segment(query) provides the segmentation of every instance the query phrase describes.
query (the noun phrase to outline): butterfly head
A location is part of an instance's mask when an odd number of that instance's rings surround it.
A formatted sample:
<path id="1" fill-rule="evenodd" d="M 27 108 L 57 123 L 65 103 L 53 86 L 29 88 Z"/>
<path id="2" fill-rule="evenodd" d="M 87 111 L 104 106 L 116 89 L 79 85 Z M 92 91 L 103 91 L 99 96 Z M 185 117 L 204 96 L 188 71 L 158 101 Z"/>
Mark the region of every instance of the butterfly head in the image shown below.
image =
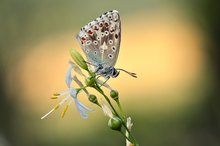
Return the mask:
<path id="1" fill-rule="evenodd" d="M 119 75 L 120 71 L 116 70 L 118 69 L 113 68 L 112 71 L 111 77 L 114 78 L 115 78 Z"/>

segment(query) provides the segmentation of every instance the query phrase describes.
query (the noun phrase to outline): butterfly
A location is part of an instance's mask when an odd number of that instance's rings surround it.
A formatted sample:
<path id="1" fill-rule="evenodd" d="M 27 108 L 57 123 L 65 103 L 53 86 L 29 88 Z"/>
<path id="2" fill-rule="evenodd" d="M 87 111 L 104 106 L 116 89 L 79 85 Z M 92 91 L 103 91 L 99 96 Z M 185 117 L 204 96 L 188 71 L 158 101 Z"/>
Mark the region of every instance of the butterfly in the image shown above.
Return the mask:
<path id="1" fill-rule="evenodd" d="M 125 72 L 129 74 L 134 77 L 137 77 L 135 73 L 132 73 L 127 71 L 123 69 L 117 69 L 114 67 L 116 63 L 118 56 L 120 47 L 121 39 L 121 22 L 119 12 L 116 10 L 112 10 L 104 13 L 100 16 L 83 27 L 82 27 L 80 31 L 77 35 L 76 37 L 80 44 L 86 56 L 88 61 L 87 63 L 93 66 L 94 66 L 94 72 L 98 75 L 100 75 L 108 80 L 110 77 L 115 78 L 119 75 L 120 71 L 120 70 Z"/>

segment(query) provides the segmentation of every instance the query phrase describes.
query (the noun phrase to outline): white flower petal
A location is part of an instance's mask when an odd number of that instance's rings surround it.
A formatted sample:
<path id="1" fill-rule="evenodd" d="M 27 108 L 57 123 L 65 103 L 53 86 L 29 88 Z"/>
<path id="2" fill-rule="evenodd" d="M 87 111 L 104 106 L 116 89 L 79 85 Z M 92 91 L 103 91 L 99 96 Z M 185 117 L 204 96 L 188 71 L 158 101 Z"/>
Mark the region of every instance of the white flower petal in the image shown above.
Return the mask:
<path id="1" fill-rule="evenodd" d="M 71 70 L 72 72 L 72 66 L 70 64 L 70 66 L 67 70 L 66 75 L 66 79 L 65 80 L 68 87 L 69 88 L 72 81 Z"/>
<path id="2" fill-rule="evenodd" d="M 81 107 L 90 112 L 94 111 L 92 110 L 83 104 L 79 101 L 78 102 L 78 103 Z"/>
<path id="3" fill-rule="evenodd" d="M 80 102 L 76 99 L 74 99 L 76 107 L 83 119 L 84 117 L 84 119 L 88 118 L 88 114 L 86 112 L 85 108 L 82 106 L 81 106 Z"/>
<path id="4" fill-rule="evenodd" d="M 82 82 L 75 76 L 74 75 L 72 79 L 82 88 L 83 86 Z M 84 87 L 83 90 L 87 95 L 88 97 L 89 95 L 89 93 Z"/>
<path id="5" fill-rule="evenodd" d="M 69 61 L 70 64 L 74 70 L 76 72 L 80 75 L 84 77 L 86 77 L 78 66 L 71 61 Z"/>
<path id="6" fill-rule="evenodd" d="M 70 91 L 70 96 L 74 99 L 78 98 L 77 97 L 77 92 L 75 88 L 70 87 L 69 89 Z"/>
<path id="7" fill-rule="evenodd" d="M 70 89 L 69 87 L 70 93 L 70 95 L 74 101 L 77 109 L 82 117 L 84 118 L 88 118 L 88 114 L 85 112 L 88 111 L 90 112 L 93 111 L 84 105 L 79 101 L 78 101 L 77 97 L 77 93 L 76 89 L 71 87 Z"/>
<path id="8" fill-rule="evenodd" d="M 101 106 L 103 111 L 105 115 L 112 119 L 113 117 L 112 111 L 110 109 L 104 102 L 104 101 L 101 100 Z"/>

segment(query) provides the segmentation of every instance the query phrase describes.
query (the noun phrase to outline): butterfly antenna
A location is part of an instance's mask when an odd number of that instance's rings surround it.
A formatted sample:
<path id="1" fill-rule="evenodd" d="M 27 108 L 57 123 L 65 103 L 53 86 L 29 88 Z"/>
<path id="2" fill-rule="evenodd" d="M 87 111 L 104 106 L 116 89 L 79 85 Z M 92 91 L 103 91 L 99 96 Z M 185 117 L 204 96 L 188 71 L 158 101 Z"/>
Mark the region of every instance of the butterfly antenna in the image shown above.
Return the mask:
<path id="1" fill-rule="evenodd" d="M 135 78 L 137 78 L 137 77 L 136 73 L 134 73 L 127 71 L 123 69 L 116 69 L 122 71 L 126 73 Z"/>

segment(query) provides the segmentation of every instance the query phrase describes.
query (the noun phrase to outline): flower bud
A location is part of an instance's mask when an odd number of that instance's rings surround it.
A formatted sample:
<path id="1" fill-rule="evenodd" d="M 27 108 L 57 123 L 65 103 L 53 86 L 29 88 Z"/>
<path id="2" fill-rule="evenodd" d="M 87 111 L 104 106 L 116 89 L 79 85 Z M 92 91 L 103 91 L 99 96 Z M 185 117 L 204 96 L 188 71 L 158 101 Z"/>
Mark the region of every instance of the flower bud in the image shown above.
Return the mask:
<path id="1" fill-rule="evenodd" d="M 109 119 L 108 124 L 109 127 L 113 130 L 121 131 L 122 123 L 121 119 L 117 118 L 119 117 L 114 116 L 114 117 Z"/>
<path id="2" fill-rule="evenodd" d="M 110 91 L 110 95 L 114 100 L 118 100 L 119 96 L 118 98 L 118 91 L 116 90 L 112 90 Z"/>
<path id="3" fill-rule="evenodd" d="M 80 54 L 81 53 L 79 53 L 74 49 L 70 49 L 70 53 L 72 58 L 75 62 L 75 63 L 81 67 L 82 68 L 86 70 L 88 70 L 88 67 L 84 59 Z"/>
<path id="4" fill-rule="evenodd" d="M 89 97 L 89 101 L 95 104 L 98 104 L 98 101 L 96 96 L 92 94 L 90 94 Z"/>
<path id="5" fill-rule="evenodd" d="M 95 82 L 95 78 L 93 77 L 87 77 L 85 80 L 85 84 L 88 86 L 93 86 Z"/>

